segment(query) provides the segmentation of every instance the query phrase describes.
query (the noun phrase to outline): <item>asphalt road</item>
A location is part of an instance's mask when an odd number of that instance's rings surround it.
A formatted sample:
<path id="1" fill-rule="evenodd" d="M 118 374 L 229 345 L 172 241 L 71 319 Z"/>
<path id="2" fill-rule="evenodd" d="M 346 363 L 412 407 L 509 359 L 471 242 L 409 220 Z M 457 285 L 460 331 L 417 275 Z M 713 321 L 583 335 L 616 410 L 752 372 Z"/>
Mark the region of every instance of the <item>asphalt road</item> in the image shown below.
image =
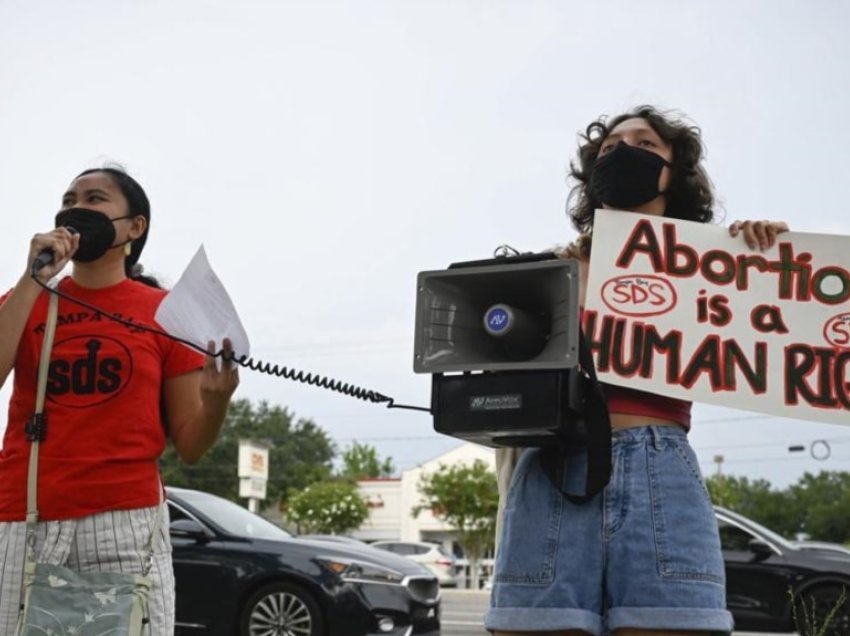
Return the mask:
<path id="1" fill-rule="evenodd" d="M 441 636 L 490 636 L 483 628 L 483 616 L 488 605 L 489 593 L 464 590 L 442 589 L 442 621 Z M 744 632 L 735 632 L 734 636 L 790 636 L 787 634 L 776 634 Z"/>
<path id="2" fill-rule="evenodd" d="M 489 603 L 489 593 L 466 590 L 460 590 L 442 589 L 441 616 L 441 636 L 490 636 L 483 628 L 483 617 Z"/>

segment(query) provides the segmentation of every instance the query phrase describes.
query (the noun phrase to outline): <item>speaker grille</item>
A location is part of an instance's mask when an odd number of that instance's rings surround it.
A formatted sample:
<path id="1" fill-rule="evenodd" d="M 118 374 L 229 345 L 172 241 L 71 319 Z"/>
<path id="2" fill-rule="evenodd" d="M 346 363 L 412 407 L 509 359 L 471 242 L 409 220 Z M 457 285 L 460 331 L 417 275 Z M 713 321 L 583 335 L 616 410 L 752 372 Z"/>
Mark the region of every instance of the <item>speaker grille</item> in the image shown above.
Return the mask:
<path id="1" fill-rule="evenodd" d="M 418 276 L 414 357 L 414 371 L 420 373 L 439 373 L 455 371 L 565 369 L 578 365 L 578 261 L 557 259 L 539 262 L 501 264 L 424 272 Z M 517 328 L 503 337 L 485 328 L 485 315 L 496 305 L 508 306 L 516 317 Z"/>

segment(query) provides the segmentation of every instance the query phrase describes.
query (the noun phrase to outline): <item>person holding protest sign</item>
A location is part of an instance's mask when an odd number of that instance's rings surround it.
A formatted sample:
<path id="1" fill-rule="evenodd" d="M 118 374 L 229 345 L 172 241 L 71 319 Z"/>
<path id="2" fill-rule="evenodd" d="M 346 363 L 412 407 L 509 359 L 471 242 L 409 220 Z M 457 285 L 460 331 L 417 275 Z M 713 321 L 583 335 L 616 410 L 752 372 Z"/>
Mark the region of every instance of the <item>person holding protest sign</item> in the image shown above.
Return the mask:
<path id="1" fill-rule="evenodd" d="M 37 562 L 63 566 L 76 572 L 116 572 L 147 575 L 151 583 L 149 636 L 170 636 L 174 630 L 174 586 L 166 506 L 157 461 L 169 437 L 183 460 L 193 464 L 215 443 L 239 379 L 236 367 L 229 361 L 230 343 L 224 340 L 225 360 L 219 370 L 212 355 L 206 357 L 165 337 L 135 328 L 131 324 L 155 326 L 155 312 L 166 294 L 151 278 L 142 276 L 137 262 L 148 235 L 151 208 L 142 186 L 118 167 L 87 170 L 74 179 L 62 198 L 55 229 L 32 237 L 25 273 L 12 290 L 0 298 L 0 386 L 14 369 L 14 384 L 0 463 L 0 634 L 14 634 L 21 604 L 27 536 L 28 466 L 33 430 L 29 421 L 35 410 L 39 357 L 45 335 L 50 294 L 32 278 L 45 284 L 73 259 L 73 274 L 58 281 L 58 290 L 104 311 L 94 311 L 63 297 L 58 302 L 58 318 L 47 380 L 44 420 L 33 420 L 44 433 L 33 433 L 40 446 L 37 487 L 38 521 L 30 546 Z M 130 326 L 107 318 L 115 313 L 130 319 Z"/>
<path id="2" fill-rule="evenodd" d="M 585 504 L 572 504 L 554 487 L 541 464 L 541 449 L 497 451 L 497 471 L 503 509 L 491 603 L 484 625 L 498 636 L 530 633 L 563 636 L 612 633 L 618 636 L 671 636 L 728 634 L 733 627 L 731 614 L 725 609 L 724 567 L 715 517 L 695 456 L 686 437 L 691 424 L 691 402 L 607 384 L 605 394 L 613 431 L 611 478 L 604 491 Z M 581 237 L 564 251 L 564 257 L 579 259 L 581 269 L 580 303 L 584 306 L 595 209 L 604 208 L 706 223 L 714 219 L 712 186 L 702 164 L 703 148 L 698 128 L 647 105 L 609 120 L 602 118 L 586 127 L 570 176 L 577 182 L 570 196 L 570 217 Z M 751 249 L 765 249 L 773 245 L 778 234 L 788 229 L 784 222 L 734 222 L 729 229 L 731 236 L 741 236 Z M 587 456 L 581 448 L 568 451 L 563 461 L 564 490 L 582 492 Z"/>

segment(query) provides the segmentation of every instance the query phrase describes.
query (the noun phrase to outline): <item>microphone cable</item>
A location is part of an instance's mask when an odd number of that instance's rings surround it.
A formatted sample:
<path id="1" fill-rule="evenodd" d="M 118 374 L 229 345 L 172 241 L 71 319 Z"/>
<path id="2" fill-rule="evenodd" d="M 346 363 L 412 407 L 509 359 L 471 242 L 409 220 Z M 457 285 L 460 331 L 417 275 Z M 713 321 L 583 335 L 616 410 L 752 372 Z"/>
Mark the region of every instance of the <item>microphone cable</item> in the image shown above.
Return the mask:
<path id="1" fill-rule="evenodd" d="M 85 301 L 76 298 L 44 283 L 37 278 L 36 273 L 39 268 L 35 262 L 30 276 L 40 287 L 68 301 L 86 308 L 98 315 L 132 328 L 168 338 L 191 348 L 207 356 L 229 360 L 244 368 L 261 373 L 319 387 L 350 397 L 376 404 L 386 404 L 386 408 L 394 408 L 420 411 L 431 413 L 430 408 L 395 403 L 394 399 L 375 391 L 339 381 L 335 379 L 257 360 L 246 355 L 238 356 L 232 353 L 227 357 L 222 349 L 212 355 L 205 349 L 188 340 L 175 336 L 164 331 L 105 311 Z"/>

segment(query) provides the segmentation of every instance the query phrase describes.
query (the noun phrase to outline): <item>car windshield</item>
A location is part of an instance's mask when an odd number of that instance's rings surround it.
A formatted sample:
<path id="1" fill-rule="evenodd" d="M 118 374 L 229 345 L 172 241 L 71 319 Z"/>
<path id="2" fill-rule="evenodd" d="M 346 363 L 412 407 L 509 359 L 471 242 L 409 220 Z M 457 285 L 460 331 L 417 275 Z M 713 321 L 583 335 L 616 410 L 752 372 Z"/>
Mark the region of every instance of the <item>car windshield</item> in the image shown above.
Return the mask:
<path id="1" fill-rule="evenodd" d="M 291 534 L 267 520 L 230 501 L 205 493 L 194 491 L 180 491 L 178 495 L 207 517 L 212 520 L 226 532 L 237 536 L 262 539 L 278 540 L 292 538 Z"/>
<path id="2" fill-rule="evenodd" d="M 762 535 L 763 537 L 784 548 L 794 550 L 798 548 L 792 544 L 789 540 L 749 518 L 743 518 L 736 514 L 729 511 L 724 511 L 724 514 L 732 521 L 744 528 Z"/>

